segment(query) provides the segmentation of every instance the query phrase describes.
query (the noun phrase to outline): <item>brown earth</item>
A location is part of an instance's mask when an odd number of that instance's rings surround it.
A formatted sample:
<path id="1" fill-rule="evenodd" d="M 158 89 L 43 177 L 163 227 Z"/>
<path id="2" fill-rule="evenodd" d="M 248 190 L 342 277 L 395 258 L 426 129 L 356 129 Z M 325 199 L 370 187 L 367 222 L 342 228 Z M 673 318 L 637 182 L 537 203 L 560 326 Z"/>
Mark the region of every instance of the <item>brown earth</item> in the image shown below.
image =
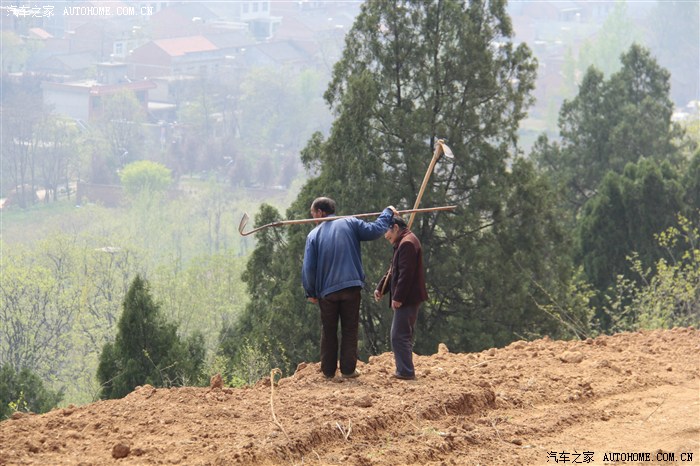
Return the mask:
<path id="1" fill-rule="evenodd" d="M 648 453 L 651 464 L 700 464 L 700 331 L 690 328 L 602 336 L 593 340 L 570 342 L 545 339 L 529 342 L 522 341 L 476 354 L 453 354 L 442 347 L 435 355 L 415 357 L 418 381 L 392 380 L 393 358 L 389 352 L 360 365 L 361 378 L 324 380 L 317 363 L 301 364 L 295 374 L 272 387 L 266 378 L 253 387 L 238 389 L 216 387 L 159 389 L 144 385 L 123 399 L 55 410 L 43 415 L 15 414 L 15 418 L 0 423 L 0 465 L 142 465 L 159 464 L 210 465 L 246 464 L 251 465 L 534 465 L 557 464 L 648 464 L 630 453 Z"/>

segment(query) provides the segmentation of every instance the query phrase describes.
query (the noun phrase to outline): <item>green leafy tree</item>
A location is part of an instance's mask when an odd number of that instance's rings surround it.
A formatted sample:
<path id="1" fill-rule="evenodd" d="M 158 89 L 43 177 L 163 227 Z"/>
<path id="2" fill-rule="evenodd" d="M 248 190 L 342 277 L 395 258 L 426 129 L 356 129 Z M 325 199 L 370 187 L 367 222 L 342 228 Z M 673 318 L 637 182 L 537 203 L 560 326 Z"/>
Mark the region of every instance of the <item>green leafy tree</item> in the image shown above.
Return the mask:
<path id="1" fill-rule="evenodd" d="M 698 326 L 700 322 L 700 238 L 698 226 L 683 216 L 679 216 L 677 225 L 669 228 L 657 236 L 659 246 L 667 251 L 667 255 L 656 262 L 653 268 L 644 266 L 636 254 L 630 255 L 630 265 L 631 273 L 627 276 L 618 276 L 615 297 L 606 308 L 612 322 L 610 327 L 614 331 L 632 331 L 642 328 L 647 329 Z"/>
<path id="2" fill-rule="evenodd" d="M 561 141 L 552 141 L 542 135 L 533 147 L 532 155 L 541 173 L 548 175 L 556 187 L 562 215 L 576 236 L 577 265 L 581 265 L 585 280 L 592 285 L 594 294 L 591 304 L 596 310 L 596 317 L 605 331 L 614 321 L 604 307 L 620 275 L 629 278 L 632 271 L 628 257 L 635 252 L 643 268 L 652 268 L 663 254 L 663 249 L 654 242 L 654 236 L 674 224 L 677 213 L 692 217 L 697 182 L 693 178 L 695 163 L 689 155 L 698 143 L 685 134 L 681 126 L 671 120 L 674 105 L 670 99 L 670 76 L 643 47 L 633 45 L 621 58 L 621 69 L 606 80 L 601 72 L 594 68 L 589 69 L 580 86 L 578 96 L 562 105 L 559 122 Z"/>
<path id="3" fill-rule="evenodd" d="M 118 331 L 114 343 L 108 343 L 104 346 L 100 359 L 97 375 L 102 387 L 102 398 L 120 398 L 131 392 L 135 387 L 147 383 L 158 387 L 191 384 L 200 380 L 204 359 L 204 344 L 202 334 L 197 334 L 186 340 L 182 340 L 177 333 L 177 325 L 167 321 L 162 317 L 160 307 L 153 301 L 147 282 L 137 275 L 134 279 L 125 298 L 123 312 L 117 325 Z"/>
<path id="4" fill-rule="evenodd" d="M 148 196 L 164 191 L 172 184 L 171 172 L 168 168 L 159 163 L 147 160 L 143 160 L 127 164 L 121 171 L 119 175 L 122 184 L 129 194 L 136 196 L 143 193 Z"/>
<path id="5" fill-rule="evenodd" d="M 295 242 L 302 241 L 299 249 L 288 249 L 291 256 L 277 257 L 288 252 L 279 247 L 280 241 L 284 241 L 285 234 L 277 229 L 265 229 L 256 234 L 257 245 L 249 259 L 242 279 L 248 287 L 250 301 L 242 315 L 232 321 L 225 321 L 220 336 L 219 351 L 230 361 L 228 370 L 233 373 L 240 372 L 242 359 L 251 351 L 251 342 L 258 342 L 258 346 L 254 347 L 255 352 L 266 354 L 270 364 L 287 370 L 291 369 L 291 364 L 304 360 L 310 360 L 317 349 L 319 323 L 305 312 L 303 291 L 300 291 L 301 275 L 300 268 L 303 251 L 303 236 L 298 235 L 294 238 Z M 264 224 L 279 220 L 279 214 L 275 208 L 264 203 L 255 219 L 256 224 Z M 290 305 L 297 305 L 302 302 L 300 310 L 295 310 Z"/>
<path id="6" fill-rule="evenodd" d="M 401 208 L 413 206 L 437 137 L 446 137 L 456 157 L 439 163 L 422 200 L 423 205 L 459 204 L 457 214 L 420 215 L 413 227 L 423 244 L 430 299 L 421 310 L 417 351 L 434 352 L 437 341 L 444 341 L 461 352 L 501 344 L 522 336 L 559 330 L 551 317 L 537 309 L 537 299 L 546 300 L 540 289 L 550 289 L 554 295 L 567 286 L 567 272 L 557 261 L 567 261 L 557 217 L 543 200 L 551 195 L 548 183 L 534 172 L 530 163 L 518 160 L 517 129 L 531 100 L 536 64 L 527 46 L 511 43 L 512 30 L 504 2 L 412 1 L 371 1 L 364 4 L 347 38 L 343 58 L 337 63 L 325 97 L 336 117 L 327 140 L 315 133 L 302 153 L 302 162 L 317 176 L 306 183 L 287 213 L 288 218 L 306 217 L 313 198 L 325 194 L 337 200 L 340 214 L 380 210 L 389 203 Z M 306 304 L 300 284 L 300 266 L 308 227 L 266 230 L 257 234 L 258 244 L 244 276 L 252 299 L 237 331 L 232 332 L 228 342 L 233 347 L 240 346 L 247 336 L 266 332 L 282 344 L 292 363 L 318 358 L 318 309 Z M 361 352 L 365 355 L 387 350 L 391 314 L 385 303 L 375 304 L 367 293 L 361 304 L 362 339 Z M 384 273 L 392 252 L 386 241 L 363 244 L 363 260 L 370 285 Z M 279 213 L 266 207 L 256 219 L 258 225 L 279 219 Z"/>
<path id="7" fill-rule="evenodd" d="M 26 368 L 16 371 L 10 363 L 5 363 L 0 368 L 0 420 L 8 419 L 16 411 L 23 411 L 37 413 L 45 413 L 57 406 L 63 398 L 62 391 L 53 391 L 45 387 L 44 383 L 38 375 Z"/>
<path id="8" fill-rule="evenodd" d="M 6 30 L 0 31 L 0 69 L 3 73 L 11 73 L 21 71 L 24 67 L 31 51 L 30 47 L 26 46 L 18 35 L 13 32 Z"/>
<path id="9" fill-rule="evenodd" d="M 153 289 L 170 319 L 179 323 L 179 328 L 183 333 L 202 332 L 207 340 L 207 349 L 215 349 L 218 342 L 218 335 L 210 329 L 222 328 L 224 323 L 235 320 L 247 303 L 245 287 L 240 278 L 242 270 L 245 264 L 244 259 L 227 252 L 213 255 L 206 254 L 192 259 L 181 265 L 173 262 L 158 268 L 157 272 L 153 279 Z"/>

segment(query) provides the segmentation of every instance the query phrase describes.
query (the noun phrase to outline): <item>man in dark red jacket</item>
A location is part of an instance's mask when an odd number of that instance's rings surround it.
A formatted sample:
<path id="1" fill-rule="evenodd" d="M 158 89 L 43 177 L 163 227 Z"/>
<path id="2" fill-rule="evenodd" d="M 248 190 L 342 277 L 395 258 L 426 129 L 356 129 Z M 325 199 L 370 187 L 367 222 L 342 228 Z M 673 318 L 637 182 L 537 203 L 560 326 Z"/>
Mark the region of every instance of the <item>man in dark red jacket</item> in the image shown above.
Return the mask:
<path id="1" fill-rule="evenodd" d="M 395 378 L 407 380 L 412 380 L 416 378 L 412 357 L 414 336 L 414 329 L 420 304 L 427 299 L 421 244 L 417 237 L 408 229 L 405 221 L 399 215 L 394 215 L 389 229 L 384 236 L 393 246 L 394 251 L 390 270 L 380 281 L 374 293 L 375 300 L 379 301 L 385 288 L 384 283 L 390 275 L 389 284 L 390 304 L 393 311 L 393 317 L 391 331 L 391 343 L 395 358 L 396 369 Z"/>

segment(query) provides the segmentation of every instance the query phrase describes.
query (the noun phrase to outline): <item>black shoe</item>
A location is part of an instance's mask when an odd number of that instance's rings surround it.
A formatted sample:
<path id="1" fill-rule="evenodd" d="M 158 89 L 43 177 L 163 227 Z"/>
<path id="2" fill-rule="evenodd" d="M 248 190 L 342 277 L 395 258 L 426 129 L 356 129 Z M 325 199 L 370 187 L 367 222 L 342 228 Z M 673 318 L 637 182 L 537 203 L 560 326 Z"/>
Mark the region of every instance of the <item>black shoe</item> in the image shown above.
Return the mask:
<path id="1" fill-rule="evenodd" d="M 334 379 L 335 375 L 336 374 L 327 375 L 329 374 L 323 374 L 324 379 L 326 380 L 330 380 Z"/>
<path id="2" fill-rule="evenodd" d="M 416 378 L 415 374 L 413 375 L 403 375 L 399 373 L 396 373 L 392 375 L 394 378 L 402 380 L 416 380 Z"/>
<path id="3" fill-rule="evenodd" d="M 343 378 L 356 378 L 360 376 L 362 374 L 356 369 L 353 373 L 349 374 L 341 374 Z"/>

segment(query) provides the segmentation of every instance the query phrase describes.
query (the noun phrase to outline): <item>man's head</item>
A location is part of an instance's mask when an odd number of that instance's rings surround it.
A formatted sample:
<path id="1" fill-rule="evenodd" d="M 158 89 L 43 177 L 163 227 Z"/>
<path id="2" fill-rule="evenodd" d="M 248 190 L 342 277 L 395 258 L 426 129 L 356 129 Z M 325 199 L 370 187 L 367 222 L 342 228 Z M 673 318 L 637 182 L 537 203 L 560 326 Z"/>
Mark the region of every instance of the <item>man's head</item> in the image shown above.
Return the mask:
<path id="1" fill-rule="evenodd" d="M 312 218 L 322 218 L 335 213 L 336 207 L 335 201 L 333 199 L 326 197 L 319 197 L 313 201 L 311 206 L 310 211 Z"/>
<path id="2" fill-rule="evenodd" d="M 403 230 L 407 229 L 407 224 L 405 220 L 401 217 L 397 215 L 394 215 L 390 222 L 390 226 L 384 236 L 390 243 L 394 244 L 398 241 Z"/>

